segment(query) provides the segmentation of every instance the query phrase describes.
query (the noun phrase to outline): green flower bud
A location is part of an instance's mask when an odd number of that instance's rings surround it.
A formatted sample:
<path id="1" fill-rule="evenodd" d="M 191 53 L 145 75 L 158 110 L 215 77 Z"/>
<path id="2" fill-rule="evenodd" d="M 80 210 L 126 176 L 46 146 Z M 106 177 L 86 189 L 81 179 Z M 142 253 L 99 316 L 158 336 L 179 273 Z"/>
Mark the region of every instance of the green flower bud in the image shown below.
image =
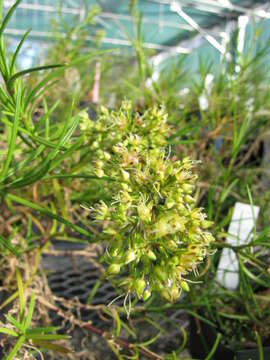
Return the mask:
<path id="1" fill-rule="evenodd" d="M 86 120 L 89 121 L 89 116 L 86 110 L 81 110 L 83 111 L 80 111 L 78 115 L 81 119 L 82 121 Z"/>
<path id="2" fill-rule="evenodd" d="M 136 255 L 134 251 L 133 250 L 129 250 L 126 254 L 125 259 L 125 264 L 127 264 L 135 260 L 136 259 Z"/>
<path id="3" fill-rule="evenodd" d="M 130 194 L 126 191 L 123 191 L 121 195 L 121 201 L 123 201 L 123 203 L 127 203 L 132 202 L 132 198 Z"/>
<path id="4" fill-rule="evenodd" d="M 158 279 L 158 282 L 155 278 L 155 283 L 154 290 L 159 291 L 157 292 L 161 292 L 164 288 L 164 283 L 161 283 Z"/>
<path id="5" fill-rule="evenodd" d="M 171 199 L 167 199 L 166 201 L 166 205 L 167 209 L 170 209 L 175 206 L 175 201 Z"/>
<path id="6" fill-rule="evenodd" d="M 173 302 L 174 302 L 179 298 L 180 292 L 178 287 L 174 286 L 172 286 L 170 290 L 171 300 Z"/>
<path id="7" fill-rule="evenodd" d="M 131 110 L 132 106 L 132 102 L 129 100 L 125 100 L 122 102 L 121 109 L 122 110 L 123 110 L 127 112 L 129 112 Z"/>
<path id="8" fill-rule="evenodd" d="M 149 249 L 146 254 L 149 259 L 153 261 L 155 261 L 157 259 L 155 253 L 151 250 Z"/>
<path id="9" fill-rule="evenodd" d="M 186 203 L 190 204 L 190 205 L 194 203 L 194 198 L 192 196 L 188 195 L 187 194 L 184 198 Z"/>
<path id="10" fill-rule="evenodd" d="M 128 181 L 130 177 L 130 174 L 126 171 L 122 169 L 121 170 L 120 169 L 123 180 Z"/>
<path id="11" fill-rule="evenodd" d="M 97 149 L 99 146 L 99 142 L 98 141 L 94 141 L 91 146 L 92 149 Z"/>
<path id="12" fill-rule="evenodd" d="M 115 151 L 113 152 L 117 154 L 121 153 L 121 147 L 119 145 L 119 143 L 117 147 L 116 145 L 112 147 L 112 150 Z"/>
<path id="13" fill-rule="evenodd" d="M 98 206 L 96 213 L 97 211 L 96 219 L 101 220 L 105 220 L 109 215 L 109 210 L 107 205 L 102 201 L 101 200 L 99 207 Z"/>
<path id="14" fill-rule="evenodd" d="M 160 293 L 163 298 L 168 301 L 171 302 L 171 297 L 169 292 L 167 291 L 169 290 L 165 290 L 165 289 L 160 292 L 162 293 Z"/>
<path id="15" fill-rule="evenodd" d="M 207 232 L 206 231 L 203 235 L 204 238 L 207 244 L 208 244 L 214 241 L 214 239 L 211 233 Z"/>
<path id="16" fill-rule="evenodd" d="M 111 254 L 114 258 L 115 257 L 119 254 L 119 249 L 117 248 L 112 248 L 111 250 Z"/>
<path id="17" fill-rule="evenodd" d="M 178 245 L 172 240 L 171 239 L 168 243 L 168 247 L 171 249 L 177 249 L 178 247 Z"/>
<path id="18" fill-rule="evenodd" d="M 96 175 L 96 176 L 100 178 L 104 176 L 105 174 L 103 170 L 98 168 L 99 169 L 95 169 L 95 171 L 94 171 Z"/>
<path id="19" fill-rule="evenodd" d="M 103 154 L 103 155 L 105 159 L 106 160 L 110 160 L 111 159 L 111 155 L 107 152 L 105 151 Z"/>
<path id="20" fill-rule="evenodd" d="M 106 234 L 112 235 L 116 235 L 117 233 L 118 232 L 114 229 L 109 227 L 105 229 L 102 231 Z"/>
<path id="21" fill-rule="evenodd" d="M 194 186 L 190 184 L 186 183 L 182 185 L 182 189 L 183 189 L 185 193 L 190 194 L 193 192 Z"/>
<path id="22" fill-rule="evenodd" d="M 128 191 L 129 189 L 129 187 L 127 183 L 121 183 L 121 187 L 125 190 Z"/>
<path id="23" fill-rule="evenodd" d="M 107 274 L 112 275 L 118 274 L 120 272 L 121 266 L 120 264 L 111 264 L 107 269 Z"/>
<path id="24" fill-rule="evenodd" d="M 100 109 L 101 113 L 105 115 L 109 115 L 109 112 L 107 108 L 103 106 L 101 106 Z"/>
<path id="25" fill-rule="evenodd" d="M 180 286 L 184 291 L 189 292 L 190 290 L 189 286 L 187 282 L 183 280 L 182 279 L 179 283 Z"/>
<path id="26" fill-rule="evenodd" d="M 164 272 L 160 266 L 155 266 L 154 271 L 157 276 L 161 281 L 165 281 L 167 279 L 167 275 L 165 271 Z"/>
<path id="27" fill-rule="evenodd" d="M 140 298 L 142 295 L 146 286 L 146 283 L 144 279 L 137 279 L 135 282 L 134 286 L 138 296 Z"/>
<path id="28" fill-rule="evenodd" d="M 177 256 L 173 256 L 170 262 L 172 265 L 178 265 L 179 261 L 179 258 Z"/>
<path id="29" fill-rule="evenodd" d="M 147 298 L 148 300 L 151 295 L 151 291 L 150 290 L 146 290 L 146 292 L 145 290 L 142 298 L 144 302 L 145 300 L 146 302 Z"/>
<path id="30" fill-rule="evenodd" d="M 212 226 L 213 226 L 214 223 L 211 221 L 207 220 L 203 220 L 201 223 L 201 227 L 204 229 L 206 229 Z"/>
<path id="31" fill-rule="evenodd" d="M 143 204 L 139 204 L 137 208 L 138 215 L 141 220 L 145 222 L 149 222 L 151 221 L 152 211 L 152 206 L 146 206 L 146 205 L 142 203 Z"/>

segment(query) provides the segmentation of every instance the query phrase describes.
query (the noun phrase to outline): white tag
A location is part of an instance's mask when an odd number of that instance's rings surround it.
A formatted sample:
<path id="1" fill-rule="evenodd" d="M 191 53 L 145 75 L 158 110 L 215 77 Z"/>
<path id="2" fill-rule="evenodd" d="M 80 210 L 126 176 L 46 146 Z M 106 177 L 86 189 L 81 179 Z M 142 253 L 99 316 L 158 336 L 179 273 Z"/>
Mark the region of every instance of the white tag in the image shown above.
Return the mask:
<path id="1" fill-rule="evenodd" d="M 226 243 L 234 246 L 247 244 L 249 241 L 249 236 L 254 226 L 258 216 L 260 210 L 258 206 L 253 206 L 237 202 L 235 205 L 230 225 L 229 226 L 228 235 L 226 239 Z M 221 285 L 228 289 L 233 290 L 237 289 L 239 282 L 239 264 L 235 252 L 231 249 L 225 247 L 222 252 L 216 275 L 216 281 Z"/>

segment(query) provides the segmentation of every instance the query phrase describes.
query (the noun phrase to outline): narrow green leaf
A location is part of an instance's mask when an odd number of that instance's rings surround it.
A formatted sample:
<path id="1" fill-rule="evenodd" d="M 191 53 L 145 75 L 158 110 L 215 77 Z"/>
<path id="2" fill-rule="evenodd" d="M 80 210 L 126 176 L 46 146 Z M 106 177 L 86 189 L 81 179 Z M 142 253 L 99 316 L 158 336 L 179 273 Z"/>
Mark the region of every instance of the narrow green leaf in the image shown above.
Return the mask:
<path id="1" fill-rule="evenodd" d="M 53 213 L 53 212 L 46 208 L 44 208 L 32 202 L 25 199 L 19 197 L 13 194 L 6 194 L 6 198 L 7 198 L 12 201 L 16 202 L 22 205 L 30 208 L 39 212 L 43 215 L 46 215 L 62 223 L 81 234 L 88 237 L 92 237 L 94 235 L 84 229 L 79 226 L 73 224 L 69 221 L 56 214 Z"/>
<path id="2" fill-rule="evenodd" d="M 162 334 L 162 332 L 158 332 L 157 334 L 150 339 L 144 342 L 140 343 L 134 344 L 136 346 L 143 347 L 148 346 L 155 342 L 158 338 L 159 339 Z"/>
<path id="3" fill-rule="evenodd" d="M 27 316 L 24 324 L 24 328 L 27 329 L 28 329 L 31 323 L 32 318 L 34 310 L 35 304 L 35 300 L 34 293 L 32 293 L 30 298 L 30 302 L 29 304 Z"/>
<path id="4" fill-rule="evenodd" d="M 58 331 L 61 328 L 59 327 L 37 327 L 30 329 L 26 329 L 26 333 L 27 335 L 38 334 L 44 334 Z"/>
<path id="5" fill-rule="evenodd" d="M 252 280 L 258 284 L 267 288 L 269 288 L 269 283 L 266 282 L 259 277 L 256 276 L 252 273 L 242 264 L 243 265 L 242 268 L 243 272 Z"/>
<path id="6" fill-rule="evenodd" d="M 46 173 L 48 172 L 50 165 L 50 163 L 46 161 L 47 162 L 44 161 L 43 165 L 42 162 L 35 168 L 35 171 L 31 170 L 27 173 L 23 175 L 22 179 L 20 179 L 9 184 L 8 189 L 17 189 L 30 185 L 43 178 Z"/>
<path id="7" fill-rule="evenodd" d="M 21 0 L 17 0 L 9 10 L 3 20 L 0 27 L 0 36 L 2 36 L 5 29 L 11 17 L 16 9 L 16 8 L 19 4 Z"/>
<path id="8" fill-rule="evenodd" d="M 19 126 L 18 129 L 18 131 L 23 133 L 36 142 L 37 142 L 40 144 L 46 145 L 47 147 L 55 149 L 57 145 L 53 143 L 50 141 L 46 140 L 39 136 L 31 133 L 31 132 L 24 128 Z M 10 121 L 6 119 L 2 119 L 2 122 L 8 125 L 8 126 L 12 126 L 13 125 Z M 67 150 L 65 147 L 61 146 L 60 149 L 61 150 Z"/>
<path id="9" fill-rule="evenodd" d="M 14 330 L 7 328 L 0 327 L 0 333 L 1 333 L 15 337 L 18 337 L 18 335 Z"/>
<path id="10" fill-rule="evenodd" d="M 254 204 L 250 189 L 249 188 L 247 185 L 247 189 L 249 200 L 251 205 L 252 211 L 252 215 L 254 223 L 253 234 L 255 237 L 257 230 L 257 223 L 255 214 L 254 209 Z"/>
<path id="11" fill-rule="evenodd" d="M 19 330 L 19 332 L 24 333 L 24 329 L 22 324 L 17 321 L 14 317 L 8 314 L 5 315 L 5 316 L 9 323 L 11 324 Z"/>
<path id="12" fill-rule="evenodd" d="M 46 86 L 46 90 L 47 89 L 51 80 L 59 75 L 64 72 L 64 67 L 50 73 L 43 78 L 27 95 L 25 101 L 25 105 L 26 109 L 27 107 L 31 101 L 33 102 L 37 97 L 41 95 L 43 89 L 44 90 Z"/>
<path id="13" fill-rule="evenodd" d="M 43 340 L 48 341 L 48 340 L 52 341 L 61 340 L 66 340 L 70 338 L 70 337 L 66 335 L 56 334 L 27 334 L 26 337 L 32 340 Z"/>
<path id="14" fill-rule="evenodd" d="M 50 171 L 51 171 L 59 165 L 66 159 L 69 159 L 76 151 L 80 149 L 83 142 L 83 137 L 80 137 L 78 140 L 74 141 L 74 143 L 65 151 L 60 154 L 58 153 L 57 157 L 54 158 L 52 163 L 51 164 Z"/>
<path id="15" fill-rule="evenodd" d="M 191 310 L 187 310 L 187 312 L 196 318 L 197 318 L 201 321 L 211 326 L 212 327 L 216 328 L 216 325 L 211 321 L 202 316 Z"/>
<path id="16" fill-rule="evenodd" d="M 215 352 L 216 352 L 217 348 L 222 336 L 220 333 L 218 333 L 214 344 L 211 350 L 205 359 L 206 360 L 210 360 L 212 359 Z"/>
<path id="17" fill-rule="evenodd" d="M 256 330 L 255 333 L 256 338 L 259 351 L 259 360 L 264 360 L 263 347 L 261 338 L 258 332 Z"/>
<path id="18" fill-rule="evenodd" d="M 1 86 L 0 89 L 0 97 L 1 101 L 5 107 L 9 108 L 7 109 L 14 111 L 13 106 L 11 98 L 7 96 L 7 95 L 2 88 Z M 12 114 L 13 116 L 13 113 Z"/>
<path id="19" fill-rule="evenodd" d="M 236 185 L 238 183 L 239 179 L 234 179 L 228 187 L 222 191 L 220 199 L 220 202 L 223 203 L 232 190 Z"/>
<path id="20" fill-rule="evenodd" d="M 64 126 L 62 133 L 54 150 L 53 150 L 47 155 L 46 159 L 41 161 L 33 172 L 32 170 L 24 175 L 23 175 L 22 179 L 17 180 L 10 184 L 8 188 L 20 188 L 31 184 L 43 178 L 46 173 L 47 173 L 51 166 L 51 162 L 57 154 L 59 150 L 69 139 L 72 135 L 76 128 L 79 122 L 80 118 L 79 116 L 76 116 L 73 121 L 71 126 L 67 131 L 67 127 L 71 116 L 72 108 L 71 106 L 70 113 Z"/>
<path id="21" fill-rule="evenodd" d="M 95 284 L 93 288 L 92 288 L 90 293 L 87 299 L 87 302 L 85 303 L 90 304 L 96 293 L 98 289 L 102 283 L 101 280 L 98 279 Z"/>
<path id="22" fill-rule="evenodd" d="M 46 341 L 38 340 L 32 340 L 33 344 L 37 346 L 42 349 L 49 350 L 53 350 L 53 351 L 61 353 L 66 354 L 71 352 L 71 350 L 61 345 Z"/>
<path id="23" fill-rule="evenodd" d="M 5 45 L 4 40 L 2 35 L 0 38 L 0 65 L 1 63 L 0 69 L 2 76 L 6 84 L 9 74 L 7 62 L 7 58 L 5 49 Z"/>
<path id="24" fill-rule="evenodd" d="M 104 180 L 105 181 L 114 181 L 114 180 L 110 178 L 105 176 L 101 178 L 98 177 L 94 175 L 82 174 L 55 174 L 57 175 L 53 175 L 44 177 L 44 180 L 53 179 L 74 179 L 78 178 L 78 179 L 82 178 L 83 179 L 91 179 L 100 181 Z"/>
<path id="25" fill-rule="evenodd" d="M 23 36 L 18 45 L 12 57 L 12 58 L 9 71 L 9 72 L 11 76 L 12 74 L 17 57 L 22 46 L 24 42 L 28 36 L 31 30 L 29 29 Z"/>
<path id="26" fill-rule="evenodd" d="M 12 169 L 9 169 L 6 179 L 9 177 L 10 177 L 15 174 L 15 173 L 21 169 L 26 167 L 32 162 L 38 158 L 42 153 L 44 151 L 45 147 L 44 145 L 39 145 L 39 147 L 34 150 L 23 160 L 13 166 Z"/>
<path id="27" fill-rule="evenodd" d="M 23 344 L 25 340 L 25 336 L 23 335 L 21 336 L 20 336 L 18 340 L 12 350 L 6 358 L 5 360 L 12 360 L 19 350 Z"/>
<path id="28" fill-rule="evenodd" d="M 67 130 L 69 122 L 70 122 L 72 115 L 72 114 L 74 103 L 72 103 L 69 110 L 69 113 L 65 122 L 62 132 L 60 136 L 57 144 L 54 150 L 49 154 L 48 158 L 51 160 L 56 156 L 61 146 L 63 146 L 72 135 L 78 125 L 78 124 L 80 120 L 80 116 L 75 116 L 70 128 Z"/>
<path id="29" fill-rule="evenodd" d="M 182 327 L 180 328 L 182 335 L 183 339 L 182 343 L 178 349 L 176 350 L 176 354 L 180 354 L 184 349 L 187 343 L 188 337 L 187 333 L 184 327 Z"/>
<path id="30" fill-rule="evenodd" d="M 33 228 L 33 221 L 31 216 L 30 215 L 28 216 L 27 229 L 26 240 L 30 240 L 32 234 Z"/>
<path id="31" fill-rule="evenodd" d="M 15 150 L 17 134 L 19 121 L 20 120 L 21 104 L 21 94 L 22 86 L 20 82 L 18 84 L 16 99 L 16 105 L 14 119 L 12 131 L 10 141 L 9 143 L 7 157 L 2 171 L 0 175 L 0 183 L 4 180 L 9 168 L 13 155 L 14 150 Z"/>
<path id="32" fill-rule="evenodd" d="M 120 334 L 121 330 L 121 320 L 118 313 L 115 309 L 112 309 L 112 314 L 114 318 L 116 325 L 115 331 L 115 335 L 117 338 Z"/>
<path id="33" fill-rule="evenodd" d="M 21 275 L 18 269 L 16 269 L 16 274 L 17 282 L 19 297 L 20 316 L 20 321 L 21 323 L 24 317 L 25 309 L 25 307 L 24 290 Z"/>
<path id="34" fill-rule="evenodd" d="M 243 321 L 248 321 L 249 319 L 249 317 L 245 315 L 241 315 L 226 313 L 219 311 L 218 314 L 223 317 L 236 320 Z"/>
<path id="35" fill-rule="evenodd" d="M 43 98 L 43 102 L 44 114 L 38 121 L 37 125 L 35 127 L 35 131 L 39 131 L 40 129 L 43 125 L 45 122 L 45 129 L 44 129 L 46 141 L 47 140 L 49 139 L 49 133 L 48 129 L 49 125 L 49 120 L 51 115 L 56 109 L 60 103 L 60 100 L 57 100 L 52 106 L 51 105 L 49 110 L 45 98 Z M 40 132 L 41 134 L 42 130 L 42 128 Z"/>
<path id="36" fill-rule="evenodd" d="M 23 70 L 15 74 L 9 78 L 8 82 L 8 86 L 11 86 L 14 81 L 19 78 L 23 76 L 31 73 L 45 70 L 49 70 L 65 66 L 61 64 L 55 64 L 53 65 L 48 65 L 36 67 L 31 68 Z"/>
<path id="37" fill-rule="evenodd" d="M 9 243 L 9 240 L 5 239 L 0 233 L 0 245 L 1 245 L 6 249 L 10 251 L 13 255 L 18 256 L 19 256 L 19 252 Z"/>

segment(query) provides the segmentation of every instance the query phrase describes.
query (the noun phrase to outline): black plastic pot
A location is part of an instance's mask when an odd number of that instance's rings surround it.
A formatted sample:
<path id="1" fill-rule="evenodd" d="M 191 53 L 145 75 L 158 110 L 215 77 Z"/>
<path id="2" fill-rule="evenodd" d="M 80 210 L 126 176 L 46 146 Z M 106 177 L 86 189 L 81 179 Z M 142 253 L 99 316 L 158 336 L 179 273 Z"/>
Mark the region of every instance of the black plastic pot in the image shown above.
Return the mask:
<path id="1" fill-rule="evenodd" d="M 190 317 L 190 338 L 189 349 L 193 359 L 205 359 L 210 352 L 214 344 L 217 337 L 217 333 L 215 329 L 209 325 L 201 321 L 200 322 L 200 330 L 199 334 L 194 317 Z M 214 360 L 259 360 L 260 358 L 258 349 L 247 349 L 239 351 L 235 351 L 226 346 L 219 344 L 212 358 Z M 263 348 L 264 359 L 270 359 L 270 347 L 267 346 Z"/>

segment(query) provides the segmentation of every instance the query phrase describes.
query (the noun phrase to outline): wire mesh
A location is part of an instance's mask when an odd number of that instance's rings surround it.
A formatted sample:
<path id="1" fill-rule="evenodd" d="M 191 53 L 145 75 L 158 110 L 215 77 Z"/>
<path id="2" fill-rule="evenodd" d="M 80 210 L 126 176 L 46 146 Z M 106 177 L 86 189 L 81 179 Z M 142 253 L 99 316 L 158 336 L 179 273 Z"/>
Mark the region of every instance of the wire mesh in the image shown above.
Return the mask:
<path id="1" fill-rule="evenodd" d="M 55 250 L 53 254 L 44 256 L 42 262 L 43 268 L 47 275 L 48 283 L 51 290 L 59 299 L 64 299 L 67 301 L 73 301 L 73 305 L 78 304 L 71 309 L 72 315 L 84 323 L 88 322 L 105 331 L 111 331 L 113 327 L 113 320 L 100 312 L 86 305 L 88 299 L 91 292 L 100 279 L 100 285 L 91 301 L 91 306 L 106 306 L 120 294 L 106 279 L 101 279 L 103 270 L 101 266 L 98 262 L 98 258 L 102 250 L 100 246 L 92 247 L 92 252 L 86 252 L 87 256 L 77 255 L 87 249 L 71 249 L 73 250 L 61 249 Z M 52 312 L 51 317 L 54 324 L 58 325 L 60 324 L 63 330 L 71 335 L 71 345 L 79 359 L 111 359 L 114 357 L 110 350 L 104 341 L 95 335 L 79 326 L 73 327 L 58 314 Z M 151 344 L 151 349 L 159 354 L 165 354 L 178 348 L 182 340 L 181 327 L 188 328 L 188 318 L 183 310 L 174 310 L 167 312 L 166 316 L 157 314 L 152 314 L 151 316 L 158 326 L 163 329 L 163 333 L 156 343 Z M 152 325 L 140 319 L 132 319 L 133 326 L 140 339 L 148 339 L 153 337 L 153 331 L 157 331 Z M 123 306 L 123 298 L 114 301 L 114 305 Z M 121 331 L 121 337 L 129 340 L 130 334 Z M 60 309 L 63 308 L 61 302 L 58 305 Z M 127 321 L 125 314 L 122 320 Z"/>

